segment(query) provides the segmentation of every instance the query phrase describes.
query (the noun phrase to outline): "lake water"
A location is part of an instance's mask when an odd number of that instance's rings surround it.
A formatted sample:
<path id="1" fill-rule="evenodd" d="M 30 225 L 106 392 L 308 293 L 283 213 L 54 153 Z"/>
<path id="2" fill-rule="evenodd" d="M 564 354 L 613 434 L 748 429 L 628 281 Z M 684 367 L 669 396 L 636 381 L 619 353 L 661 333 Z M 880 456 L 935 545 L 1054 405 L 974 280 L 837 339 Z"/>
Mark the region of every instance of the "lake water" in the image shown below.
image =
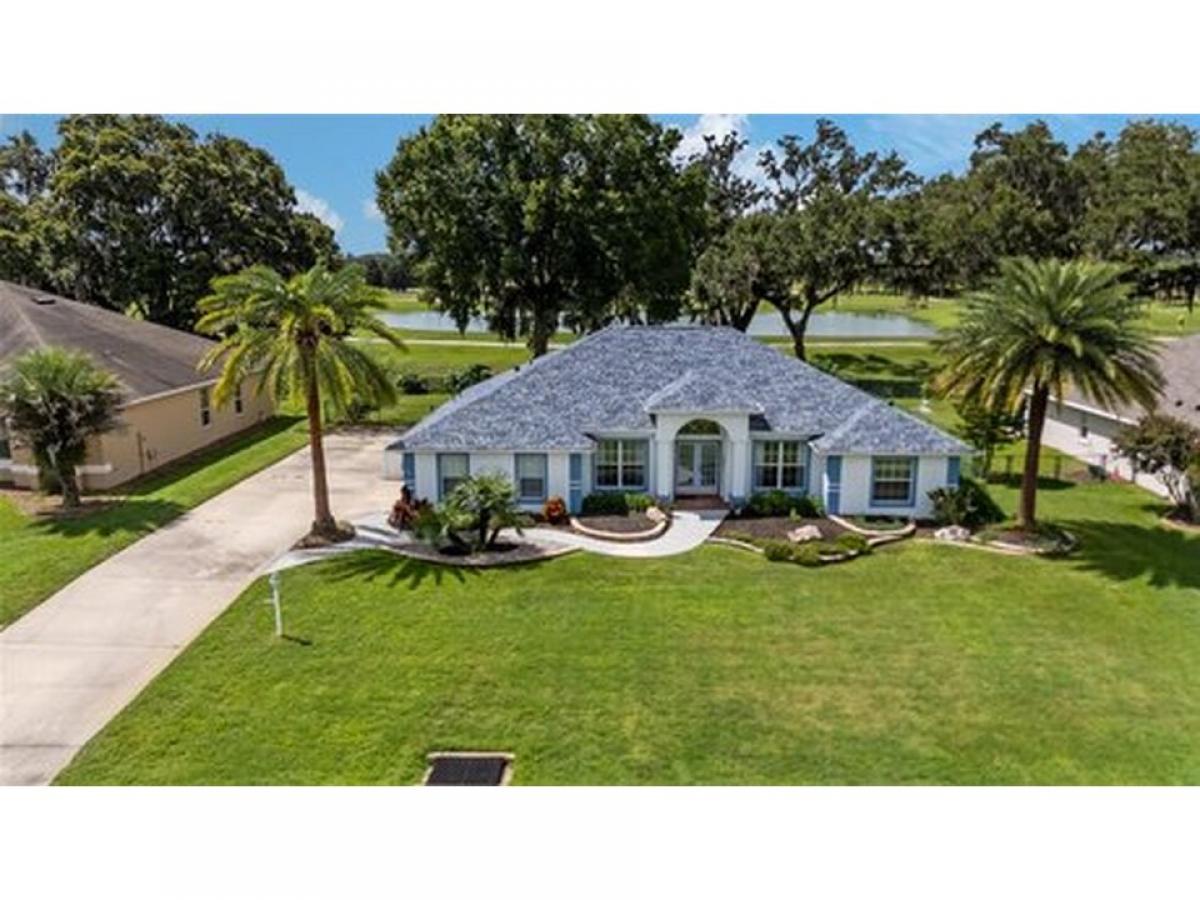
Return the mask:
<path id="1" fill-rule="evenodd" d="M 863 338 L 918 338 L 934 336 L 937 332 L 931 325 L 901 315 L 887 314 L 870 314 L 830 311 L 817 311 L 811 316 L 807 332 L 812 337 Z M 381 318 L 393 327 L 414 330 L 441 331 L 456 331 L 454 321 L 440 312 L 429 310 L 403 313 L 382 313 Z M 778 312 L 771 311 L 755 314 L 747 333 L 756 336 L 788 336 L 787 330 Z M 487 331 L 487 322 L 481 319 L 472 319 L 467 331 Z"/>

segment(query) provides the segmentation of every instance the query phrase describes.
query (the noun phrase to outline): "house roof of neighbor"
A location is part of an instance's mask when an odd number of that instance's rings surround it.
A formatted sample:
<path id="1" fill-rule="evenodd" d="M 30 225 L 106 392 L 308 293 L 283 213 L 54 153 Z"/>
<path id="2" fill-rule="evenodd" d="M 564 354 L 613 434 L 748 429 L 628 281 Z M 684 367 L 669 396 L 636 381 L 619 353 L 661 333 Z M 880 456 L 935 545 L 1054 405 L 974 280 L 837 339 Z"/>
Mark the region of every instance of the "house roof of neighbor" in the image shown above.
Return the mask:
<path id="1" fill-rule="evenodd" d="M 1157 408 L 1159 412 L 1184 420 L 1200 428 L 1200 333 L 1164 342 L 1158 358 L 1165 379 L 1165 387 Z M 1065 401 L 1083 404 L 1106 411 L 1122 419 L 1137 420 L 1146 412 L 1136 404 L 1122 404 L 1112 409 L 1096 402 L 1078 390 L 1070 389 L 1064 396 Z"/>
<path id="2" fill-rule="evenodd" d="M 75 301 L 0 280 L 0 368 L 9 359 L 28 350 L 48 346 L 59 346 L 86 352 L 102 367 L 117 376 L 125 387 L 125 403 L 131 403 L 161 393 L 211 382 L 216 374 L 202 374 L 196 369 L 200 359 L 214 346 L 214 342 L 190 333 L 137 319 L 93 305 Z"/>
<path id="3" fill-rule="evenodd" d="M 692 325 L 613 326 L 468 389 L 407 431 L 392 447 L 413 450 L 586 450 L 594 447 L 597 436 L 648 433 L 655 427 L 651 416 L 660 411 L 749 412 L 752 434 L 769 433 L 811 439 L 821 451 L 845 453 L 963 454 L 970 451 L 961 441 L 861 390 L 730 328 Z"/>

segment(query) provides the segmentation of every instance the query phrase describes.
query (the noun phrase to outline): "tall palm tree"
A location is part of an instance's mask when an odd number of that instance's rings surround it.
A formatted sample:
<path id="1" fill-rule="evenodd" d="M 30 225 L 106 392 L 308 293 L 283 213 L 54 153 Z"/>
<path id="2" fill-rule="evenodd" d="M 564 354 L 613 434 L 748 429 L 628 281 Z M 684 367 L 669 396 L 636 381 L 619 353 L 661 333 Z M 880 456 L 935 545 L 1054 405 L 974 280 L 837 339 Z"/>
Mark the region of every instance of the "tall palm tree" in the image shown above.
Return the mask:
<path id="1" fill-rule="evenodd" d="M 0 386 L 0 418 L 7 418 L 13 431 L 27 441 L 42 475 L 43 482 L 56 481 L 61 488 L 64 507 L 78 507 L 81 501 L 76 468 L 85 462 L 87 439 L 119 427 L 118 410 L 123 398 L 122 386 L 114 375 L 98 367 L 86 353 L 55 347 L 46 347 L 27 351 L 13 360 Z"/>
<path id="2" fill-rule="evenodd" d="M 1036 525 L 1036 495 L 1041 439 L 1050 395 L 1060 400 L 1068 386 L 1073 386 L 1103 405 L 1134 402 L 1152 408 L 1164 382 L 1156 360 L 1154 342 L 1138 325 L 1140 310 L 1119 280 L 1122 269 L 1114 265 L 1081 261 L 1033 260 L 1022 258 L 1001 261 L 998 275 L 989 290 L 968 298 L 961 322 L 940 345 L 948 359 L 935 384 L 945 394 L 996 409 L 1015 409 L 1023 394 L 1028 393 L 1028 432 L 1018 522 L 1026 530 Z"/>
<path id="3" fill-rule="evenodd" d="M 220 337 L 218 345 L 200 362 L 203 370 L 221 364 L 221 375 L 214 388 L 214 402 L 224 405 L 248 375 L 262 373 L 258 388 L 267 390 L 274 401 L 303 402 L 308 421 L 315 512 L 311 535 L 329 540 L 346 537 L 331 513 L 322 437 L 322 408 L 344 411 L 353 399 L 381 405 L 395 400 L 395 388 L 384 369 L 359 345 L 348 340 L 356 330 L 365 331 L 403 349 L 399 335 L 375 315 L 384 308 L 383 291 L 367 285 L 362 267 L 353 265 L 331 271 L 322 264 L 288 279 L 266 266 L 252 266 L 237 274 L 213 279 L 212 294 L 199 301 L 198 331 Z"/>

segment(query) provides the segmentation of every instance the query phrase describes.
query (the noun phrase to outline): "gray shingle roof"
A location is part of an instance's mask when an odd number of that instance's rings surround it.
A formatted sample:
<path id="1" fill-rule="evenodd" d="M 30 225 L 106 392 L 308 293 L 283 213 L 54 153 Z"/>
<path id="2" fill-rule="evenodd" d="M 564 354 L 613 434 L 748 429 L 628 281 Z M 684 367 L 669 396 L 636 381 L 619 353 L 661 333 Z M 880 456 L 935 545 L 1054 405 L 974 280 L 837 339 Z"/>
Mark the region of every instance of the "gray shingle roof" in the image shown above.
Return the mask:
<path id="1" fill-rule="evenodd" d="M 1162 343 L 1158 358 L 1165 380 L 1165 388 L 1156 408 L 1160 412 L 1200 427 L 1200 333 Z M 1146 412 L 1137 404 L 1121 404 L 1117 408 L 1109 410 L 1117 416 L 1132 420 L 1139 420 Z M 1064 399 L 1070 402 L 1082 403 L 1096 408 L 1105 408 L 1073 387 L 1065 392 Z"/>
<path id="2" fill-rule="evenodd" d="M 196 365 L 215 343 L 190 333 L 133 318 L 92 305 L 71 300 L 0 280 L 0 363 L 27 350 L 48 346 L 59 346 L 87 352 L 99 365 L 116 375 L 125 387 L 125 402 L 132 402 L 160 393 L 212 381 L 217 373 L 199 374 Z"/>
<path id="3" fill-rule="evenodd" d="M 467 450 L 585 450 L 594 447 L 594 435 L 652 431 L 655 409 L 738 410 L 752 413 L 751 429 L 804 437 L 823 435 L 817 446 L 840 452 L 956 454 L 968 451 L 962 442 L 860 390 L 734 330 L 708 326 L 613 326 L 466 391 L 413 427 L 393 446 L 408 449 Z"/>

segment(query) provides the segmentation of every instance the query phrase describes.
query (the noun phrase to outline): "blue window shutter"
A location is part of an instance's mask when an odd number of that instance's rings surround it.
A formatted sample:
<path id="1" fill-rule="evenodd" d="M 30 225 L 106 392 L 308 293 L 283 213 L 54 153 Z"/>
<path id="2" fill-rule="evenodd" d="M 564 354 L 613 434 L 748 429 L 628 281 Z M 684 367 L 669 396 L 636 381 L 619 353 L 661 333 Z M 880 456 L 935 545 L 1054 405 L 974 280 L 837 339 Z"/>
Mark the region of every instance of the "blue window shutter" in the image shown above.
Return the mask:
<path id="1" fill-rule="evenodd" d="M 415 486 L 416 478 L 415 474 L 416 468 L 416 462 L 415 455 L 411 452 L 405 452 L 402 457 L 403 475 L 403 479 L 410 489 L 415 491 Z"/>
<path id="2" fill-rule="evenodd" d="M 920 456 L 913 456 L 913 474 L 909 497 L 909 506 L 915 506 L 917 499 L 917 493 L 920 475 Z"/>
<path id="3" fill-rule="evenodd" d="M 826 496 L 825 503 L 827 512 L 837 515 L 840 511 L 840 486 L 842 466 L 842 457 L 835 455 L 826 457 L 825 471 L 826 477 Z"/>
<path id="4" fill-rule="evenodd" d="M 956 456 L 947 457 L 947 474 L 946 478 L 948 486 L 956 487 L 960 484 L 961 468 L 961 458 Z"/>
<path id="5" fill-rule="evenodd" d="M 568 509 L 572 514 L 577 513 L 581 510 L 583 491 L 583 459 L 581 453 L 571 453 L 569 457 L 569 483 Z"/>

